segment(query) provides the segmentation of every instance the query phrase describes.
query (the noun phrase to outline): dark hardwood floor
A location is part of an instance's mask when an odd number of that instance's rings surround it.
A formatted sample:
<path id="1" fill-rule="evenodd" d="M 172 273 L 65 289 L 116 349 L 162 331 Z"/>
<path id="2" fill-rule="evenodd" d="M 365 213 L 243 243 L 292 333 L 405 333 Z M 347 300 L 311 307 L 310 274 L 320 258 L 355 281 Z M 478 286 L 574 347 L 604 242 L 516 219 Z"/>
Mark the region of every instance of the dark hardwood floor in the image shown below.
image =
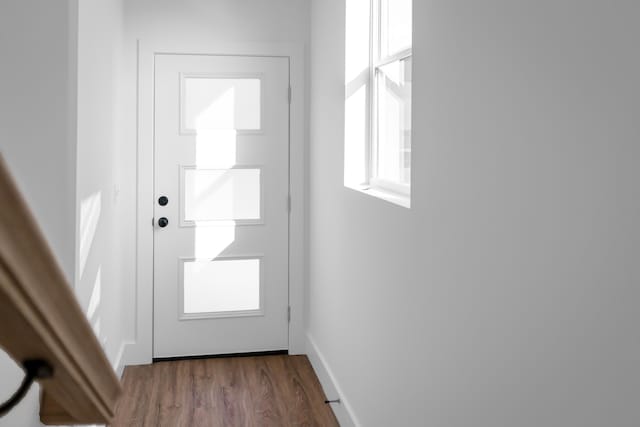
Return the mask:
<path id="1" fill-rule="evenodd" d="M 185 360 L 155 363 L 151 365 L 126 367 L 123 382 L 124 393 L 117 406 L 113 427 L 136 426 L 198 427 L 211 426 L 271 426 L 275 427 L 298 426 L 339 426 L 329 405 L 324 404 L 325 397 L 318 380 L 306 356 L 276 355 Z"/>

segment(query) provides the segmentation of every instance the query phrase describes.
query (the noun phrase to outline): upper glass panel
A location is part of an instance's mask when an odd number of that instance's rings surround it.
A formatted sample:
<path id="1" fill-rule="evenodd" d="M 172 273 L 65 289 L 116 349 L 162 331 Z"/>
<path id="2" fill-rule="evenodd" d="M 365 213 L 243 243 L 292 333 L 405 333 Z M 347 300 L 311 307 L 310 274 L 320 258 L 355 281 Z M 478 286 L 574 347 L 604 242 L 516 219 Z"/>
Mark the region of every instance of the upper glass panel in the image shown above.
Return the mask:
<path id="1" fill-rule="evenodd" d="M 199 77 L 187 77 L 183 78 L 182 109 L 182 129 L 188 131 L 211 130 L 261 130 L 261 81 L 257 78 L 237 78 Z"/>
<path id="2" fill-rule="evenodd" d="M 395 61 L 377 69 L 376 74 L 378 96 L 377 101 L 378 134 L 377 159 L 377 177 L 385 180 L 402 184 L 410 184 L 411 152 L 411 85 L 412 59 L 409 57 L 401 60 Z"/>
<path id="3" fill-rule="evenodd" d="M 380 0 L 380 40 L 381 44 L 380 49 L 380 53 L 381 57 L 389 56 L 412 47 L 412 0 Z"/>

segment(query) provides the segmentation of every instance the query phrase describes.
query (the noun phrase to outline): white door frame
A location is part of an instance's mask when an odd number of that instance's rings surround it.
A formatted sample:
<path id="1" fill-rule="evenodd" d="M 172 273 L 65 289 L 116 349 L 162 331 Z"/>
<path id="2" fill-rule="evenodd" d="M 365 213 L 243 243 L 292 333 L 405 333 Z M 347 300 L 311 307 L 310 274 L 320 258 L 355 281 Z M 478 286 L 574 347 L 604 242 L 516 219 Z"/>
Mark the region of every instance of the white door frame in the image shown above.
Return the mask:
<path id="1" fill-rule="evenodd" d="M 124 363 L 130 365 L 151 363 L 153 356 L 153 230 L 152 223 L 154 203 L 153 183 L 154 155 L 154 63 L 156 54 L 190 54 L 288 57 L 289 61 L 292 93 L 289 117 L 290 181 L 291 211 L 289 218 L 289 305 L 291 309 L 289 328 L 289 354 L 301 354 L 305 352 L 304 326 L 305 236 L 305 219 L 306 157 L 307 147 L 305 127 L 305 84 L 304 45 L 296 43 L 253 43 L 231 44 L 205 43 L 201 41 L 168 43 L 158 46 L 137 40 L 137 137 L 136 142 L 137 148 L 136 265 L 136 290 L 135 313 L 136 328 L 135 335 L 125 352 Z"/>

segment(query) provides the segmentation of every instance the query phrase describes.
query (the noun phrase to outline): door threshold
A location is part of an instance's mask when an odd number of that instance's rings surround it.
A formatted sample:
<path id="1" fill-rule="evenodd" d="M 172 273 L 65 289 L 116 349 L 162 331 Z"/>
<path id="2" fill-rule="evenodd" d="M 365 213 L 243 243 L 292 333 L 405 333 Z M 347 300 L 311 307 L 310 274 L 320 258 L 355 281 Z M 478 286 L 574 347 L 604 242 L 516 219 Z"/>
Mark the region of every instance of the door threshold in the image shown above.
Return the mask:
<path id="1" fill-rule="evenodd" d="M 186 360 L 209 359 L 219 358 L 242 357 L 257 357 L 262 356 L 285 355 L 289 354 L 288 350 L 276 350 L 272 351 L 251 352 L 243 353 L 231 353 L 223 354 L 205 355 L 185 356 L 167 357 L 153 358 L 152 363 L 174 361 Z"/>

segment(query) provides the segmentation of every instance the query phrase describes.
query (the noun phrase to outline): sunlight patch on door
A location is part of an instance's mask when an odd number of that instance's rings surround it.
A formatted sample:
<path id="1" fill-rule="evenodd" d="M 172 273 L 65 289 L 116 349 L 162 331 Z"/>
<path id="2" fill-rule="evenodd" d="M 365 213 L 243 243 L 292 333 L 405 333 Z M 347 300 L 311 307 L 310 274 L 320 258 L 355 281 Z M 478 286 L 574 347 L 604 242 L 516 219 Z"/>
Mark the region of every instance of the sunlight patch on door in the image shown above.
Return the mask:
<path id="1" fill-rule="evenodd" d="M 220 169 L 231 168 L 236 164 L 237 152 L 237 134 L 236 130 L 202 130 L 198 129 L 196 137 L 196 158 L 195 165 L 199 168 L 216 168 Z"/>

